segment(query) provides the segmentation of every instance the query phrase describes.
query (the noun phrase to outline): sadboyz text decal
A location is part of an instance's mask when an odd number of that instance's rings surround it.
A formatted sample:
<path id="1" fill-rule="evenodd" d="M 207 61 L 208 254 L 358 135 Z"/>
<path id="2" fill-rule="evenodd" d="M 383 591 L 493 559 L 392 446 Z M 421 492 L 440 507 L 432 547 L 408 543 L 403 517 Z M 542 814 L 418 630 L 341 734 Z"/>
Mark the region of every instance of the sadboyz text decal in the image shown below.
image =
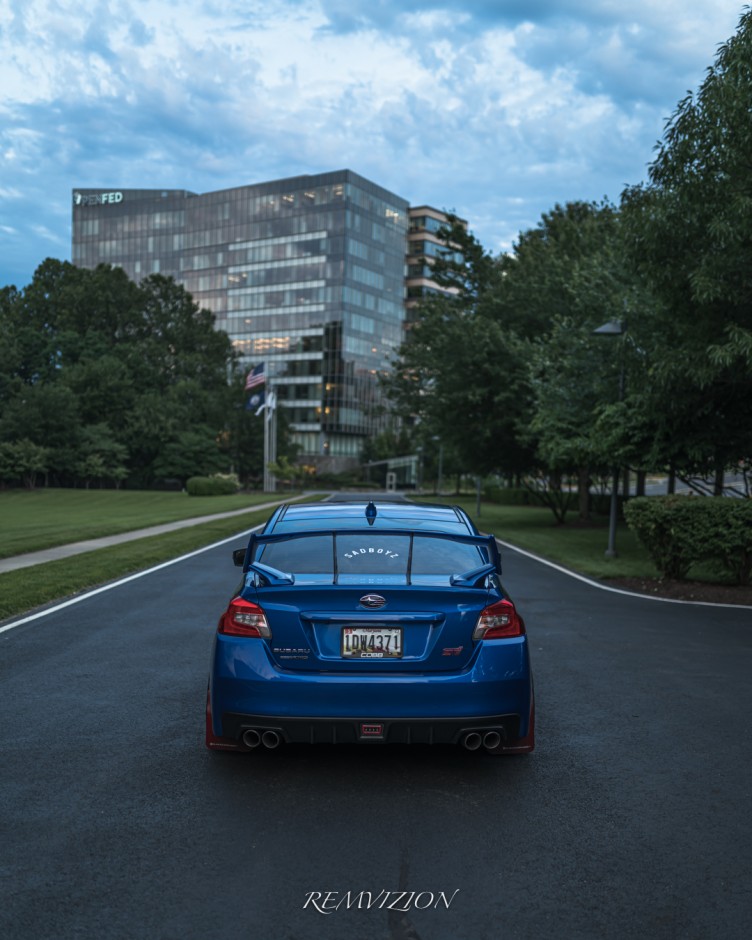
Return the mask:
<path id="1" fill-rule="evenodd" d="M 369 547 L 368 548 L 362 547 L 349 552 L 344 552 L 344 557 L 350 559 L 358 557 L 362 555 L 372 554 L 383 555 L 384 557 L 395 558 L 399 557 L 400 554 L 388 549 Z"/>

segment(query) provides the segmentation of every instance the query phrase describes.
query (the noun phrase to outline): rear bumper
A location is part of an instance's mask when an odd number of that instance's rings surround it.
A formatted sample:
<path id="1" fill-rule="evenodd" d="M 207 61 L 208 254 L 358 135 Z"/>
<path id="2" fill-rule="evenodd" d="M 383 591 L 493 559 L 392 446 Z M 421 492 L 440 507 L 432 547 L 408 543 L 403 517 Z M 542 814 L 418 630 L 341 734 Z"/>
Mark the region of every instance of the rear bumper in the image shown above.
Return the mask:
<path id="1" fill-rule="evenodd" d="M 350 744 L 372 742 L 395 744 L 459 744 L 468 733 L 476 732 L 481 735 L 491 731 L 497 731 L 504 742 L 519 739 L 520 719 L 519 715 L 502 715 L 477 717 L 470 720 L 448 719 L 384 719 L 372 716 L 346 719 L 329 717 L 319 718 L 237 714 L 225 713 L 222 717 L 223 736 L 239 741 L 246 730 L 253 729 L 262 734 L 266 731 L 275 731 L 283 742 L 317 744 Z"/>
<path id="2" fill-rule="evenodd" d="M 381 670 L 324 673 L 304 670 L 282 670 L 271 661 L 263 643 L 253 639 L 235 639 L 217 633 L 210 684 L 210 706 L 212 733 L 229 742 L 239 742 L 244 731 L 250 728 L 275 730 L 285 742 L 357 742 L 370 739 L 406 743 L 456 743 L 462 734 L 474 728 L 499 730 L 508 741 L 527 736 L 534 697 L 526 637 L 483 642 L 469 668 L 455 672 L 412 673 Z M 363 735 L 362 726 L 371 723 L 382 725 L 381 734 Z"/>

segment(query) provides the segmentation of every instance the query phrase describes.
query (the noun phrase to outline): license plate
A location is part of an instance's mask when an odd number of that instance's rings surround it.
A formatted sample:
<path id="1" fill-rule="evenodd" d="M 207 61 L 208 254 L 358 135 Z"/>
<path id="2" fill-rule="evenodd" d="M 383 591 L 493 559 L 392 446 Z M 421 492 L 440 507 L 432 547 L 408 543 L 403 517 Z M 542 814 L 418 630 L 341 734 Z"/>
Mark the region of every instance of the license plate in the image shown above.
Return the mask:
<path id="1" fill-rule="evenodd" d="M 344 627 L 342 631 L 341 644 L 341 651 L 343 658 L 372 659 L 389 659 L 402 657 L 402 627 Z"/>

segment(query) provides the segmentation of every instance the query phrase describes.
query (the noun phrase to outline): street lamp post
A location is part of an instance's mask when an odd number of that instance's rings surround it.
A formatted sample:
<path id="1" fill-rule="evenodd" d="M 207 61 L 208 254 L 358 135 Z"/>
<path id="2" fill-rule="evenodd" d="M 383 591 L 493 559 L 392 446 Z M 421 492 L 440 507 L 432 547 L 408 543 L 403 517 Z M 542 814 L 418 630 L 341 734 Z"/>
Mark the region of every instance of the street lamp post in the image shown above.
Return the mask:
<path id="1" fill-rule="evenodd" d="M 616 464 L 612 471 L 612 487 L 610 505 L 608 545 L 605 554 L 606 559 L 618 557 L 616 546 L 616 531 L 618 511 L 618 493 L 620 469 Z M 620 336 L 626 332 L 626 322 L 622 320 L 612 320 L 593 331 L 596 335 L 611 336 Z M 624 371 L 624 358 L 622 353 L 620 359 L 618 401 L 622 401 L 624 397 L 625 376 Z"/>

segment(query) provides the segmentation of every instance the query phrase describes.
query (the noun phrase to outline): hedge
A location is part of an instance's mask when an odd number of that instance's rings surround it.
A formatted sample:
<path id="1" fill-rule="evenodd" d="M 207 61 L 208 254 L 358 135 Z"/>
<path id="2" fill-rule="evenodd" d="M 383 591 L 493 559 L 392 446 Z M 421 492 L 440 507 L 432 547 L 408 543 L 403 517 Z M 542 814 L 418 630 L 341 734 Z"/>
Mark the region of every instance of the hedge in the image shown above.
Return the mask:
<path id="1" fill-rule="evenodd" d="M 710 562 L 726 569 L 738 584 L 749 584 L 752 571 L 752 500 L 727 497 L 704 497 L 671 495 L 658 497 L 638 497 L 627 502 L 624 509 L 626 521 L 645 547 L 662 577 L 681 580 L 685 578 L 691 566 L 698 562 Z"/>
<path id="2" fill-rule="evenodd" d="M 237 482 L 233 479 L 225 477 L 207 477 L 197 476 L 188 479 L 186 483 L 186 489 L 189 495 L 194 496 L 209 496 L 230 495 L 235 494 L 238 490 Z"/>

